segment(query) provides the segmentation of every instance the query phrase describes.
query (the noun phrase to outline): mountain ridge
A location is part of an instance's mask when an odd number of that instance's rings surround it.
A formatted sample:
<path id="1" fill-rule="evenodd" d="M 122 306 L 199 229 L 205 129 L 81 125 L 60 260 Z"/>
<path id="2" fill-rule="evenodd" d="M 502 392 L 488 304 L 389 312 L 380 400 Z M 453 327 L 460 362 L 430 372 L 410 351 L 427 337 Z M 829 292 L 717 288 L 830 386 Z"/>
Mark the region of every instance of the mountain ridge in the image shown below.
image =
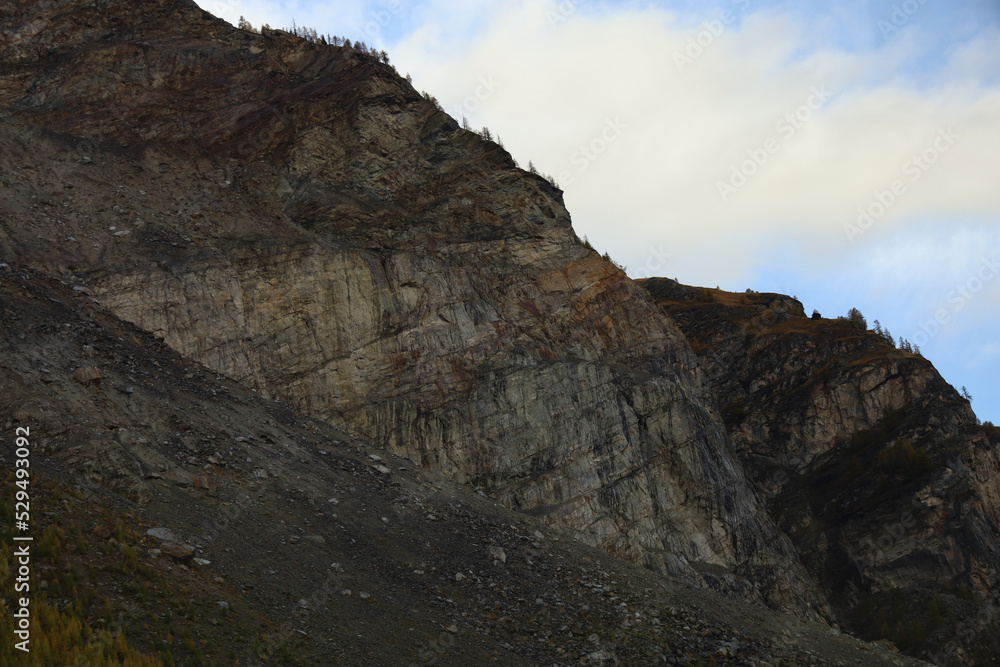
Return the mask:
<path id="1" fill-rule="evenodd" d="M 559 189 L 520 168 L 503 148 L 463 129 L 386 65 L 351 49 L 308 42 L 278 31 L 251 34 L 209 17 L 188 0 L 150 0 L 139 17 L 125 3 L 61 0 L 39 6 L 19 1 L 0 13 L 5 55 L 0 60 L 0 102 L 7 116 L 0 132 L 0 149 L 5 153 L 0 250 L 88 294 L 107 311 L 159 337 L 180 354 L 255 391 L 491 496 L 495 500 L 622 558 L 682 579 L 830 623 L 847 618 L 859 604 L 831 603 L 830 576 L 803 563 L 803 553 L 827 553 L 792 528 L 798 519 L 782 512 L 747 452 L 773 456 L 761 426 L 732 410 L 741 382 L 728 374 L 749 333 L 743 323 L 723 321 L 706 355 L 694 323 L 644 283 L 636 283 L 577 239 Z M 944 573 L 989 600 L 996 574 L 996 447 L 987 436 L 970 436 L 971 452 L 941 501 L 970 491 L 982 500 L 963 507 L 957 517 L 981 522 L 974 534 L 949 532 L 968 568 L 928 568 L 927 580 Z M 843 439 L 878 426 L 887 403 L 873 388 L 862 390 L 864 410 L 829 427 L 832 440 L 799 442 L 801 452 L 835 453 Z M 772 457 L 797 483 L 779 485 L 802 496 L 810 464 Z M 971 411 L 958 410 L 935 427 L 967 429 Z M 780 363 L 746 367 L 753 385 L 771 376 Z M 900 578 L 889 561 L 881 578 L 857 579 L 870 589 Z M 779 425 L 784 412 L 773 407 L 760 423 Z M 857 529 L 876 544 L 875 518 Z"/>

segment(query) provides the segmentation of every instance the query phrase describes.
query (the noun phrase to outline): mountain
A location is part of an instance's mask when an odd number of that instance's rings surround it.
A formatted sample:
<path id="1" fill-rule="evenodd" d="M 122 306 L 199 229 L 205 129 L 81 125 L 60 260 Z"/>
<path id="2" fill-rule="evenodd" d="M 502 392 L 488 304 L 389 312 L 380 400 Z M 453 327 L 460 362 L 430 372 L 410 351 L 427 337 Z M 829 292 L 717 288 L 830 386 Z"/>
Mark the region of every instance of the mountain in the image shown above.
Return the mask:
<path id="1" fill-rule="evenodd" d="M 762 660 L 907 662 L 880 649 L 863 654 L 836 626 L 925 655 L 939 642 L 946 658 L 986 664 L 998 559 L 996 439 L 928 363 L 844 322 L 807 320 L 795 301 L 779 295 L 723 295 L 658 280 L 636 283 L 577 238 L 557 187 L 517 165 L 505 149 L 460 126 L 378 56 L 273 30 L 239 31 L 184 0 L 17 2 L 0 9 L 0 252 L 5 260 L 6 421 L 40 433 L 35 470 L 47 486 L 42 577 L 58 612 L 93 630 L 92 648 L 124 628 L 118 650 L 215 661 L 301 659 L 317 663 L 425 660 L 470 663 L 693 661 L 735 655 Z M 108 600 L 102 615 L 77 597 L 83 582 Z M 917 601 L 937 611 L 919 619 L 901 613 Z M 172 605 L 166 615 L 154 611 L 153 598 Z"/>
<path id="2" fill-rule="evenodd" d="M 716 404 L 720 407 L 737 456 L 763 493 L 770 513 L 793 542 L 838 615 L 861 637 L 891 637 L 899 646 L 943 665 L 952 654 L 975 664 L 993 664 L 1000 651 L 995 632 L 996 542 L 998 519 L 997 475 L 1000 428 L 979 424 L 968 403 L 922 356 L 898 348 L 881 335 L 850 319 L 806 318 L 801 302 L 787 296 L 750 292 L 740 294 L 685 286 L 668 279 L 651 279 L 641 283 L 679 325 L 698 353 Z"/>

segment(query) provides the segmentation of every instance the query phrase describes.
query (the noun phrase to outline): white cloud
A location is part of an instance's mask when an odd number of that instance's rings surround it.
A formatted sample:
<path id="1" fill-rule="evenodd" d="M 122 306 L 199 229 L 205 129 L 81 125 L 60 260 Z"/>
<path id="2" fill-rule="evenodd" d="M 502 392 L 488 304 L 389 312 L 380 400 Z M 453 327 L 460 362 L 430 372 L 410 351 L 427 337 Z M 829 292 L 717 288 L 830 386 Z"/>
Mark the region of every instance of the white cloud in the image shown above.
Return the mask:
<path id="1" fill-rule="evenodd" d="M 699 28 L 679 28 L 672 13 L 650 8 L 594 16 L 579 9 L 553 30 L 546 18 L 555 3 L 527 1 L 493 10 L 489 27 L 468 49 L 441 41 L 448 27 L 439 25 L 433 39 L 418 31 L 395 47 L 392 55 L 450 110 L 473 93 L 480 76 L 494 77 L 501 85 L 468 116 L 474 125 L 488 125 L 523 164 L 529 160 L 561 181 L 579 230 L 629 264 L 642 264 L 648 244 L 690 249 L 703 263 L 708 253 L 696 249 L 708 244 L 716 260 L 710 265 L 684 267 L 698 279 L 727 280 L 749 269 L 745 233 L 749 227 L 761 237 L 794 233 L 820 241 L 825 250 L 850 251 L 843 227 L 898 178 L 907 187 L 876 225 L 895 230 L 917 216 L 1000 216 L 1000 192 L 992 179 L 1000 149 L 1000 90 L 977 84 L 997 58 L 984 39 L 954 50 L 939 74 L 922 76 L 919 85 L 894 73 L 922 55 L 919 30 L 909 29 L 874 52 L 804 51 L 809 39 L 805 27 L 778 13 L 758 12 L 712 36 Z M 951 127 L 961 138 L 917 179 L 903 171 L 908 160 L 933 146 L 939 129 Z M 573 163 L 580 148 L 597 139 L 607 120 L 618 118 L 628 126 L 597 160 Z M 757 171 L 724 202 L 717 183 L 730 181 L 732 171 L 767 145 L 777 148 L 761 168 L 747 163 L 745 171 Z M 776 124 L 810 100 L 811 91 L 824 87 L 836 94 L 796 127 Z M 679 71 L 673 55 L 684 52 L 691 39 L 702 39 L 703 52 Z"/>

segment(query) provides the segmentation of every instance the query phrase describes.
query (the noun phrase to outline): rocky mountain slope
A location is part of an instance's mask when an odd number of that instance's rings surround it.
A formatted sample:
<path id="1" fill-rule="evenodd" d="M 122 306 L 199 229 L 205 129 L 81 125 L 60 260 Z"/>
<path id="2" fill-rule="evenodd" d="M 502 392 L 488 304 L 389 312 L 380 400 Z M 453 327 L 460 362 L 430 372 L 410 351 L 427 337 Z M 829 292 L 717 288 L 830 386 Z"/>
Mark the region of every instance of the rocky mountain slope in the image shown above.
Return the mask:
<path id="1" fill-rule="evenodd" d="M 714 593 L 627 563 L 522 513 L 512 511 L 435 471 L 412 464 L 197 364 L 47 274 L 9 263 L 0 268 L 0 423 L 8 434 L 18 427 L 30 428 L 33 553 L 31 655 L 25 656 L 12 647 L 14 490 L 9 477 L 2 483 L 0 662 L 6 665 L 124 664 L 253 665 L 277 664 L 364 665 L 709 664 L 713 660 L 743 664 L 916 665 L 884 643 L 862 643 L 816 623 Z M 5 447 L 0 460 L 11 471 L 13 458 Z"/>
<path id="2" fill-rule="evenodd" d="M 769 499 L 767 505 L 825 590 L 839 617 L 863 637 L 889 637 L 906 649 L 942 664 L 951 657 L 992 665 L 1000 651 L 996 638 L 997 526 L 1000 519 L 997 492 L 999 430 L 979 425 L 967 402 L 919 355 L 904 351 L 849 319 L 806 318 L 800 303 L 785 295 L 752 293 L 738 294 L 684 286 L 667 279 L 651 279 L 642 283 L 682 329 L 697 351 L 741 462 Z"/>
<path id="3" fill-rule="evenodd" d="M 816 352 L 814 362 L 834 360 L 833 398 L 799 405 L 786 396 L 795 386 L 809 387 L 809 355 L 790 365 L 779 349 L 748 356 L 745 326 L 726 315 L 699 338 L 697 316 L 686 320 L 670 306 L 676 295 L 650 293 L 578 241 L 558 189 L 517 166 L 503 148 L 463 129 L 383 62 L 352 49 L 311 42 L 275 30 L 260 34 L 235 29 L 184 0 L 16 2 L 0 9 L 0 252 L 10 265 L 30 266 L 39 285 L 70 311 L 93 310 L 147 347 L 153 334 L 175 352 L 169 364 L 196 364 L 181 375 L 191 409 L 158 406 L 152 397 L 135 412 L 105 419 L 118 440 L 71 430 L 91 406 L 51 392 L 60 382 L 36 384 L 26 367 L 20 388 L 51 407 L 14 415 L 59 420 L 51 432 L 81 445 L 50 454 L 108 487 L 99 502 L 177 524 L 220 511 L 215 500 L 189 506 L 196 487 L 222 495 L 216 467 L 233 456 L 216 441 L 272 464 L 232 482 L 232 494 L 273 484 L 258 500 L 253 531 L 266 530 L 265 513 L 324 539 L 294 542 L 313 551 L 318 572 L 337 550 L 298 513 L 351 486 L 352 514 L 370 494 L 383 521 L 358 524 L 358 536 L 386 561 L 384 594 L 410 596 L 388 619 L 427 607 L 427 593 L 403 570 L 428 572 L 425 561 L 376 544 L 385 526 L 402 525 L 404 551 L 419 553 L 428 496 L 390 492 L 369 460 L 327 442 L 366 442 L 415 479 L 429 475 L 460 496 L 470 516 L 445 511 L 440 535 L 468 532 L 478 542 L 433 566 L 479 570 L 486 541 L 523 547 L 502 525 L 527 521 L 651 569 L 643 581 L 711 587 L 752 604 L 793 611 L 812 620 L 864 625 L 849 616 L 865 602 L 876 617 L 885 604 L 845 598 L 838 586 L 848 566 L 865 564 L 853 582 L 861 593 L 894 595 L 916 570 L 922 581 L 965 587 L 969 604 L 991 599 L 997 564 L 995 446 L 927 363 L 903 356 L 890 364 L 872 363 L 852 344 Z M 940 485 L 924 494 L 920 520 L 936 541 L 903 540 L 889 556 L 851 547 L 855 538 L 872 540 L 910 496 L 886 492 L 881 476 L 860 474 L 846 486 L 815 494 L 850 449 L 869 468 L 889 436 L 932 452 Z M 716 654 L 707 644 L 679 654 L 623 634 L 606 652 L 600 636 L 585 654 L 560 625 L 530 644 L 542 654 L 502 639 L 511 662 L 564 661 L 607 652 L 641 663 L 637 647 L 683 662 Z M 543 578 L 521 569 L 505 585 L 476 574 L 483 592 L 466 606 L 497 604 L 496 619 L 537 619 L 531 599 L 559 609 L 572 590 L 551 589 L 552 603 L 530 592 Z M 96 387 L 102 411 L 136 398 L 138 380 L 150 383 L 167 359 L 120 352 L 111 341 L 88 347 L 131 367 Z M 245 582 L 271 595 L 249 605 L 261 620 L 298 612 L 279 596 L 303 597 L 265 566 L 269 553 L 244 549 Z M 377 649 L 371 632 L 334 623 L 338 631 L 298 629 L 336 640 L 339 654 L 305 638 L 311 659 L 357 660 Z M 946 591 L 944 615 L 966 620 L 971 612 Z M 342 475 L 319 466 L 319 447 L 338 453 Z M 60 322 L 52 314 L 53 337 L 94 326 Z M 868 444 L 849 449 L 844 440 L 881 428 Z M 60 362 L 66 387 L 72 366 L 92 366 L 69 355 Z M 389 516 L 385 507 L 413 502 L 420 512 Z M 476 656 L 488 656 L 500 640 L 476 640 Z M 769 486 L 770 465 L 787 472 L 789 482 Z M 690 623 L 676 632 L 680 646 L 694 635 Z M 213 540 L 238 539 L 228 522 Z M 458 548 L 428 540 L 433 554 Z M 38 350 L 15 349 L 26 364 Z M 616 571 L 639 573 L 612 557 Z"/>
<path id="4" fill-rule="evenodd" d="M 395 453 L 481 488 L 505 504 L 582 532 L 591 542 L 630 560 L 699 580 L 708 572 L 719 586 L 818 614 L 825 606 L 738 466 L 732 463 L 723 426 L 703 399 L 690 350 L 670 320 L 627 277 L 577 240 L 558 192 L 543 179 L 517 168 L 504 149 L 461 128 L 385 65 L 349 49 L 310 43 L 284 34 L 257 35 L 239 31 L 178 1 L 150 2 L 141 15 L 113 3 L 105 9 L 68 1 L 44 19 L 26 2 L 23 15 L 9 14 L 4 33 L 13 35 L 3 101 L 11 116 L 3 143 L 9 149 L 4 247 L 87 289 L 114 313 L 163 338 L 183 354 L 318 418 L 336 423 Z M 72 137 L 87 137 L 86 156 Z"/>

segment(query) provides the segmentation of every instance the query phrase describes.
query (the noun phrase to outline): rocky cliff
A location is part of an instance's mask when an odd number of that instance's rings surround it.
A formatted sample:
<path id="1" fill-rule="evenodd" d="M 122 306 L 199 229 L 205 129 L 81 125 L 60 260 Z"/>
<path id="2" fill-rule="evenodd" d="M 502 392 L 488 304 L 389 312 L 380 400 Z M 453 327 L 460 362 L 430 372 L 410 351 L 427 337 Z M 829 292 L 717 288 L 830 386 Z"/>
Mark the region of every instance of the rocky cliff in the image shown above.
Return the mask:
<path id="1" fill-rule="evenodd" d="M 683 317 L 674 294 L 650 293 L 578 241 L 558 189 L 523 169 L 499 146 L 463 129 L 383 62 L 355 50 L 307 41 L 279 31 L 248 33 L 211 17 L 186 0 L 108 1 L 56 0 L 40 4 L 17 0 L 0 11 L 0 253 L 61 280 L 184 355 L 268 398 L 341 428 L 627 560 L 704 585 L 832 622 L 862 604 L 844 600 L 836 583 L 849 569 L 861 592 L 891 594 L 917 570 L 924 579 L 960 585 L 979 597 L 991 595 L 996 566 L 995 444 L 976 428 L 971 413 L 924 360 L 879 350 L 861 333 L 846 340 L 789 332 L 748 333 L 742 317 Z M 911 497 L 885 490 L 901 473 L 891 466 L 874 473 L 885 438 L 909 439 L 914 453 L 931 451 L 939 486 Z M 910 506 L 931 542 L 900 540 L 892 554 L 878 552 L 878 526 Z M 850 451 L 870 470 L 816 496 L 833 472 L 852 462 Z M 117 487 L 145 499 L 136 466 L 122 465 Z M 785 470 L 776 486 L 766 477 Z"/>
<path id="2" fill-rule="evenodd" d="M 848 319 L 806 318 L 800 303 L 786 295 L 753 293 L 737 294 L 684 286 L 668 279 L 651 279 L 642 283 L 672 317 L 698 351 L 708 382 L 722 411 L 738 457 L 769 499 L 767 505 L 827 593 L 839 616 L 863 636 L 891 638 L 901 646 L 943 665 L 951 657 L 989 665 L 1000 649 L 996 642 L 997 530 L 999 523 L 997 429 L 979 425 L 967 402 L 920 355 L 897 348 L 885 338 Z"/>
<path id="3" fill-rule="evenodd" d="M 479 487 L 503 503 L 578 532 L 621 557 L 784 604 L 822 609 L 787 539 L 778 531 L 728 449 L 728 438 L 692 370 L 697 361 L 675 326 L 625 275 L 578 241 L 557 189 L 519 168 L 502 148 L 462 129 L 386 65 L 350 49 L 313 43 L 274 31 L 262 36 L 236 30 L 183 2 L 146 2 L 142 13 L 66 1 L 41 16 L 33 4 L 5 16 L 7 78 L 2 98 L 9 115 L 5 249 L 80 283 L 113 312 L 158 335 L 179 352 L 319 418 L 340 424 L 398 454 Z"/>
<path id="4" fill-rule="evenodd" d="M 16 570 L 14 510 L 17 485 L 5 474 L 0 488 L 0 664 L 9 665 L 352 665 L 381 665 L 694 664 L 733 658 L 745 663 L 888 666 L 921 664 L 895 653 L 886 642 L 860 642 L 805 619 L 727 597 L 627 563 L 575 540 L 573 532 L 552 530 L 534 517 L 510 510 L 429 469 L 421 468 L 259 394 L 184 357 L 48 274 L 5 261 L 0 270 L 0 423 L 5 432 L 28 431 L 31 558 L 30 590 L 14 593 Z M 14 614 L 26 593 L 30 598 L 29 655 L 13 648 Z M 0 466 L 13 470 L 12 448 L 1 449 Z"/>

